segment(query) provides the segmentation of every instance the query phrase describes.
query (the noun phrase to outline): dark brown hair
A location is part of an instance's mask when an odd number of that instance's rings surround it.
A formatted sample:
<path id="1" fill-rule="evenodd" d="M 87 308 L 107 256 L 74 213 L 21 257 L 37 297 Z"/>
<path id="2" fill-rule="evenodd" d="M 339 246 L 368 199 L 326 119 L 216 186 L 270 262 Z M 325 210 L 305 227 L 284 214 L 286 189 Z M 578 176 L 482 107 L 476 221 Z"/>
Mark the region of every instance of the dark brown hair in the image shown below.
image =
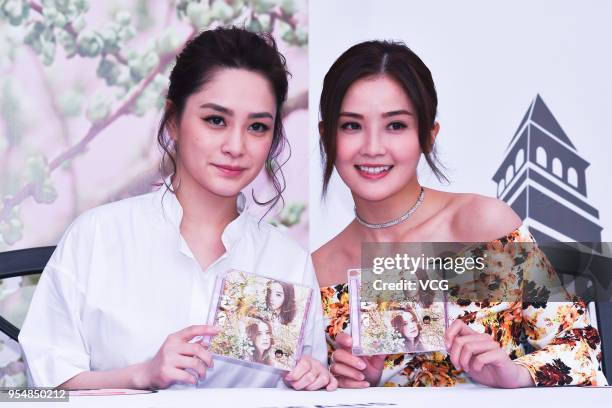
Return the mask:
<path id="1" fill-rule="evenodd" d="M 296 312 L 294 287 L 291 284 L 279 281 L 270 281 L 267 286 L 266 293 L 266 304 L 268 308 L 270 307 L 271 285 L 275 283 L 279 284 L 282 288 L 284 295 L 284 299 L 280 309 L 279 317 L 282 324 L 287 324 L 293 321 Z"/>
<path id="2" fill-rule="evenodd" d="M 157 140 L 163 152 L 161 166 L 163 178 L 170 175 L 173 180 L 177 167 L 176 163 L 179 147 L 167 136 L 166 128 L 174 121 L 179 123 L 189 96 L 198 92 L 217 71 L 224 68 L 245 69 L 263 75 L 270 83 L 276 98 L 276 111 L 272 143 L 266 160 L 265 169 L 271 179 L 276 192 L 275 198 L 260 203 L 253 195 L 253 200 L 260 205 L 271 205 L 270 209 L 279 201 L 286 186 L 282 170 L 286 160 L 279 164 L 277 160 L 287 142 L 282 122 L 282 107 L 287 98 L 288 86 L 288 74 L 285 58 L 280 53 L 272 36 L 266 33 L 253 33 L 237 27 L 225 28 L 220 27 L 213 30 L 204 31 L 186 43 L 184 48 L 176 58 L 176 63 L 171 72 L 166 107 L 158 129 Z"/>
<path id="3" fill-rule="evenodd" d="M 414 323 L 417 327 L 418 331 L 418 335 L 414 338 L 414 344 L 417 344 L 420 338 L 422 329 L 421 325 L 415 311 L 412 307 L 408 306 L 404 308 L 399 308 L 395 310 L 400 310 L 408 313 L 413 317 Z M 403 336 L 402 329 L 405 322 L 403 316 L 399 314 L 394 316 L 391 322 L 392 327 Z"/>
<path id="4" fill-rule="evenodd" d="M 334 63 L 325 76 L 320 101 L 321 132 L 320 147 L 323 169 L 323 195 L 324 197 L 334 168 L 337 145 L 336 139 L 339 115 L 342 103 L 347 91 L 357 80 L 371 76 L 388 75 L 400 84 L 415 107 L 418 126 L 419 143 L 428 164 L 439 180 L 449 181 L 438 167 L 439 163 L 432 144 L 431 133 L 434 126 L 437 109 L 437 95 L 431 72 L 418 56 L 402 42 L 382 41 L 366 41 L 353 46 L 343 53 Z"/>
<path id="5" fill-rule="evenodd" d="M 247 326 L 246 331 L 247 335 L 252 342 L 255 343 L 255 340 L 259 333 L 259 322 L 262 322 L 267 325 L 270 335 L 270 347 L 260 355 L 256 347 L 254 347 L 253 357 L 253 361 L 259 363 L 270 364 L 270 351 L 274 344 L 274 340 L 272 336 L 272 328 L 270 322 L 261 318 L 256 318 L 253 322 Z"/>

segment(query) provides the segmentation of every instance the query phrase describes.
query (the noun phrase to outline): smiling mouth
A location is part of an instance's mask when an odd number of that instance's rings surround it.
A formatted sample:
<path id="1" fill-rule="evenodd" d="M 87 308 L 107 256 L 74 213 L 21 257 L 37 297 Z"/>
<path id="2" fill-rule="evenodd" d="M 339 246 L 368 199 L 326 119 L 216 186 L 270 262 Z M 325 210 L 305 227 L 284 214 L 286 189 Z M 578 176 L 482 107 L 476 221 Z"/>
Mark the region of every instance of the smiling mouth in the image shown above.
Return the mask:
<path id="1" fill-rule="evenodd" d="M 367 178 L 378 178 L 382 177 L 390 172 L 390 170 L 395 166 L 391 165 L 355 165 L 355 167 L 361 175 Z"/>
<path id="2" fill-rule="evenodd" d="M 236 166 L 232 166 L 216 164 L 212 163 L 212 165 L 218 169 L 222 174 L 230 176 L 236 176 L 241 174 L 246 168 Z"/>

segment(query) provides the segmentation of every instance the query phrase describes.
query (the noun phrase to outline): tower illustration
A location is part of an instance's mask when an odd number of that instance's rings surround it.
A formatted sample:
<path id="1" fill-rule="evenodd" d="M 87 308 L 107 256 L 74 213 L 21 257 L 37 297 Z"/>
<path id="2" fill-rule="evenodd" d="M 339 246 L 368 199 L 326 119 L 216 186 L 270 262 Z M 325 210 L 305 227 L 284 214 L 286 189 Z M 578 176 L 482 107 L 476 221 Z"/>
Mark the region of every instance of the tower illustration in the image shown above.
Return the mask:
<path id="1" fill-rule="evenodd" d="M 590 164 L 579 155 L 575 147 L 541 97 L 537 95 L 530 105 L 506 150 L 504 159 L 492 178 L 497 185 L 497 197 L 508 203 L 522 219 L 538 242 L 568 242 L 572 241 L 585 242 L 601 242 L 601 228 L 599 218 L 599 211 L 588 202 L 585 170 Z"/>

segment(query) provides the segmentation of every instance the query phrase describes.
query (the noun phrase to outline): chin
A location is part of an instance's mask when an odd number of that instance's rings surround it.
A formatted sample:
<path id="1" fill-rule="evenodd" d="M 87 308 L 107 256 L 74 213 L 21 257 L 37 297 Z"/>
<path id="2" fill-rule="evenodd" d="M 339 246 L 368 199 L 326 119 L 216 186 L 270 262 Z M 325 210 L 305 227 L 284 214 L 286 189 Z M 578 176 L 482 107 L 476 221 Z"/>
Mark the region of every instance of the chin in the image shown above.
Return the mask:
<path id="1" fill-rule="evenodd" d="M 356 196 L 364 200 L 374 202 L 382 201 L 392 196 L 400 190 L 391 189 L 386 186 L 376 186 L 376 188 L 365 186 L 360 186 L 356 188 L 351 188 L 352 193 Z"/>
<path id="2" fill-rule="evenodd" d="M 221 176 L 208 174 L 202 180 L 198 180 L 200 185 L 214 194 L 223 197 L 230 197 L 238 195 L 244 187 L 248 185 L 249 179 L 246 177 L 233 178 L 225 178 Z"/>
<path id="3" fill-rule="evenodd" d="M 407 183 L 403 184 L 399 183 L 395 178 L 389 178 L 389 176 L 379 180 L 366 180 L 357 175 L 352 174 L 348 177 L 341 177 L 347 186 L 351 191 L 352 194 L 364 200 L 375 202 L 384 200 L 398 193 Z"/>
<path id="4" fill-rule="evenodd" d="M 219 183 L 215 183 L 211 185 L 211 183 L 207 183 L 205 184 L 200 184 L 203 188 L 218 196 L 227 198 L 237 196 L 242 189 L 242 184 L 230 185 L 227 183 L 223 184 Z"/>

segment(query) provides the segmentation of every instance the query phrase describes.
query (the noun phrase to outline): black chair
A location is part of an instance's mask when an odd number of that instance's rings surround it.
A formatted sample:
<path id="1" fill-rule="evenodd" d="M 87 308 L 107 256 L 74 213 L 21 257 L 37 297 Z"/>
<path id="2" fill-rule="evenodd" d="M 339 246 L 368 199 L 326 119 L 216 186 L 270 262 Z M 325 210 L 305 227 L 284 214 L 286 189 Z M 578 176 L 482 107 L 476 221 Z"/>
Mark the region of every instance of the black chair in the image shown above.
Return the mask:
<path id="1" fill-rule="evenodd" d="M 31 248 L 4 252 L 0 252 L 0 279 L 6 279 L 16 277 L 38 274 L 42 273 L 56 246 L 49 246 L 47 247 Z M 15 341 L 18 341 L 19 329 L 0 315 L 0 330 Z"/>
<path id="2" fill-rule="evenodd" d="M 602 369 L 608 381 L 612 386 L 612 257 L 602 254 L 602 244 L 609 248 L 610 243 L 583 242 L 579 243 L 555 242 L 547 242 L 540 245 L 540 249 L 544 252 L 558 274 L 565 287 L 573 283 L 573 292 L 584 299 L 594 301 L 595 305 L 597 325 L 601 340 L 602 360 Z"/>

